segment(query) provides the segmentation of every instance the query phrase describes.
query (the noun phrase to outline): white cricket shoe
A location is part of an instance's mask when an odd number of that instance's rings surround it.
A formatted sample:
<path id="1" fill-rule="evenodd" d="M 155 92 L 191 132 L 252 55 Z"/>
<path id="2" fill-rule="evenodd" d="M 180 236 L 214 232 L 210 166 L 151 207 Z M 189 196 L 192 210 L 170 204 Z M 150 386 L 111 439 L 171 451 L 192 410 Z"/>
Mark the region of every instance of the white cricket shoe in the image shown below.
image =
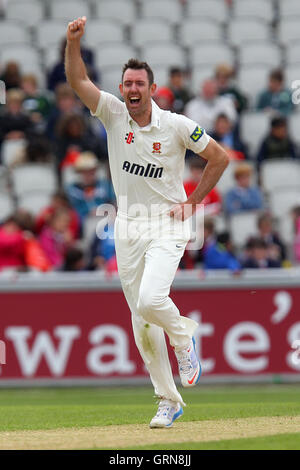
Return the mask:
<path id="1" fill-rule="evenodd" d="M 174 421 L 178 418 L 183 414 L 183 410 L 180 403 L 165 399 L 162 399 L 159 403 L 158 410 L 156 414 L 153 418 L 150 423 L 150 428 L 158 428 L 171 427 Z"/>
<path id="2" fill-rule="evenodd" d="M 182 383 L 183 387 L 193 387 L 199 382 L 201 374 L 201 365 L 196 352 L 195 345 L 195 341 L 194 336 L 190 343 L 189 347 L 181 351 L 174 351 L 177 358 L 180 378 Z"/>

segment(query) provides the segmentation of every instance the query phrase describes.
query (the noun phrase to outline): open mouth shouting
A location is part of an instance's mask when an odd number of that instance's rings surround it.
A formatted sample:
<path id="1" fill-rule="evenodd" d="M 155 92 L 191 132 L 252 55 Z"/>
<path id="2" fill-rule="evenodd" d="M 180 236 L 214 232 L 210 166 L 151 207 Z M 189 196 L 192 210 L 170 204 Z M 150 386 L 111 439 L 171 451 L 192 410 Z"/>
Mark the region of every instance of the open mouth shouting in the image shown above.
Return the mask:
<path id="1" fill-rule="evenodd" d="M 136 96 L 133 96 L 129 98 L 129 101 L 132 106 L 138 106 L 140 102 L 140 97 Z"/>

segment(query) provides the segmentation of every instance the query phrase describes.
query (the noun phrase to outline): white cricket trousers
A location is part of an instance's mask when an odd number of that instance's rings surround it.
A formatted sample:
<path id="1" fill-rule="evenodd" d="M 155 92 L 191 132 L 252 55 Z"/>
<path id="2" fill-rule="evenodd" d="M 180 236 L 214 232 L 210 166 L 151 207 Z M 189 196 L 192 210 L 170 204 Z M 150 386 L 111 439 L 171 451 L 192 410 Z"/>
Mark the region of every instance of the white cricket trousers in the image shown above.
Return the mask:
<path id="1" fill-rule="evenodd" d="M 190 236 L 190 222 L 188 218 L 185 222 L 172 219 L 168 215 L 149 219 L 130 219 L 118 213 L 115 223 L 115 242 L 118 270 L 123 290 L 132 315 L 132 322 L 135 341 L 144 362 L 149 372 L 156 396 L 179 402 L 184 405 L 182 398 L 175 385 L 169 360 L 164 332 L 168 335 L 171 345 L 177 350 L 187 347 L 198 324 L 191 319 L 181 316 L 178 309 L 169 297 L 170 289 L 180 261 Z"/>

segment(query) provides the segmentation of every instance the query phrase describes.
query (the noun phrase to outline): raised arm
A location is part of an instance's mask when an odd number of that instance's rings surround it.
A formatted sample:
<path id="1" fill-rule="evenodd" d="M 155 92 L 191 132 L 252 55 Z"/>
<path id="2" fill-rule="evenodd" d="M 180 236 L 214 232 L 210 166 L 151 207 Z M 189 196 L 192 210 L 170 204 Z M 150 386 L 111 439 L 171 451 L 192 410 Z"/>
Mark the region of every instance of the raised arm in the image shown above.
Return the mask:
<path id="1" fill-rule="evenodd" d="M 84 16 L 73 21 L 68 24 L 67 33 L 67 43 L 65 55 L 65 71 L 68 82 L 84 104 L 95 114 L 97 107 L 100 96 L 100 90 L 88 77 L 86 68 L 81 56 L 80 47 L 80 40 L 83 35 L 86 22 L 86 17 Z"/>

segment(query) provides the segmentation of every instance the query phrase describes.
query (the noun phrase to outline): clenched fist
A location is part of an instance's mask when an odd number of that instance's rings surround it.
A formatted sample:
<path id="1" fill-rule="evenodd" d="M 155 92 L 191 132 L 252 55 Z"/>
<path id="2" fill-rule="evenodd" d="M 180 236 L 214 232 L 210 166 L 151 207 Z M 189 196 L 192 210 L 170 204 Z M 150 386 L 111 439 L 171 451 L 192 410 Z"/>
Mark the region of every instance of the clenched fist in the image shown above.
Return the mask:
<path id="1" fill-rule="evenodd" d="M 82 17 L 77 19 L 73 21 L 68 24 L 67 33 L 67 40 L 70 41 L 79 39 L 83 36 L 84 32 L 85 25 L 87 20 L 85 16 Z"/>

